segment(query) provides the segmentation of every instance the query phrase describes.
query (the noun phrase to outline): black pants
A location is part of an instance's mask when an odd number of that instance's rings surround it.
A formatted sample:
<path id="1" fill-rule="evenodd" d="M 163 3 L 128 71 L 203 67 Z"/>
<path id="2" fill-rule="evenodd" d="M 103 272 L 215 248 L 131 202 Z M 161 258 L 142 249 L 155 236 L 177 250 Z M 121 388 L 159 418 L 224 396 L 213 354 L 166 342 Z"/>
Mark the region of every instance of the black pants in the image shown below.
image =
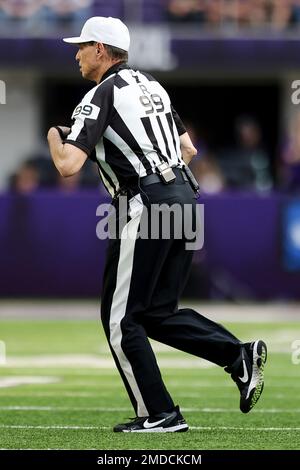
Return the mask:
<path id="1" fill-rule="evenodd" d="M 195 220 L 196 204 L 193 192 L 188 183 L 176 180 L 175 184 L 166 185 L 158 183 L 147 186 L 130 201 L 128 222 L 121 233 L 129 229 L 130 235 L 110 240 L 107 255 L 102 293 L 101 314 L 104 329 L 115 361 L 128 393 L 137 416 L 148 416 L 172 409 L 174 404 L 164 384 L 148 337 L 180 350 L 208 360 L 223 367 L 234 362 L 240 353 L 240 341 L 222 326 L 206 318 L 192 309 L 178 309 L 178 300 L 188 277 L 194 251 L 186 250 L 186 239 L 184 235 L 180 240 L 174 236 L 177 222 L 172 219 L 171 236 L 167 239 L 144 239 L 136 236 L 146 210 L 150 227 L 152 222 L 149 208 L 154 204 L 165 203 L 169 205 L 178 204 L 182 207 L 188 203 L 192 208 L 192 216 Z M 119 218 L 125 217 L 119 214 Z"/>

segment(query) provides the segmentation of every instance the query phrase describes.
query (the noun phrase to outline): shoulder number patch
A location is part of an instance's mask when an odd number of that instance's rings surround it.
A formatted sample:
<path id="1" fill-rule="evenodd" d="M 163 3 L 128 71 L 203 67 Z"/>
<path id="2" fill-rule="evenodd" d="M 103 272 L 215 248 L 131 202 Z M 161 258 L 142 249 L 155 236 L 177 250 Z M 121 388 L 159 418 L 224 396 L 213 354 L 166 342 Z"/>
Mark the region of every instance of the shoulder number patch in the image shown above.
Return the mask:
<path id="1" fill-rule="evenodd" d="M 84 120 L 87 116 L 90 120 L 91 119 L 97 120 L 98 116 L 101 108 L 96 105 L 91 103 L 87 104 L 80 103 L 75 109 L 72 115 L 72 119 L 76 119 L 78 116 L 82 116 Z"/>

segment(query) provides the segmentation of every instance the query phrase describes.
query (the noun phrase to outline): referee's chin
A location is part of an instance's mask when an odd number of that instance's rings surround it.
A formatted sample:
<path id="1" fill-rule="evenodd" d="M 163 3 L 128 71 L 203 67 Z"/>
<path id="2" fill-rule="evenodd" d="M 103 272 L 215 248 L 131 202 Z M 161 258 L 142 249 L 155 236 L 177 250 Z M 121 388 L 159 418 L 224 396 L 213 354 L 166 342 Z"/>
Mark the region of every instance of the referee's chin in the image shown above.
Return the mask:
<path id="1" fill-rule="evenodd" d="M 85 79 L 90 79 L 89 77 L 89 73 L 88 75 L 87 73 L 82 70 L 84 69 L 80 69 L 81 76 Z"/>
<path id="2" fill-rule="evenodd" d="M 80 70 L 82 77 L 87 80 L 98 83 L 96 79 L 96 78 L 93 77 L 92 74 L 90 74 L 86 73 L 81 70 Z"/>

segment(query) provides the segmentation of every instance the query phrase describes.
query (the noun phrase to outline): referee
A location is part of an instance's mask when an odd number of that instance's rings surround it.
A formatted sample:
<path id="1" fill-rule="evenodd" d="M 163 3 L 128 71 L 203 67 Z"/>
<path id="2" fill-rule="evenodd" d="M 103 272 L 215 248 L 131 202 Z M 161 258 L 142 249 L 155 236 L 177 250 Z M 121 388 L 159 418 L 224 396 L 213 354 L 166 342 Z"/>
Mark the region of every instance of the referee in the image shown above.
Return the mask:
<path id="1" fill-rule="evenodd" d="M 138 237 L 143 220 L 154 230 L 151 209 L 159 203 L 168 208 L 175 204 L 183 210 L 189 205 L 194 227 L 196 218 L 196 186 L 187 166 L 196 151 L 178 115 L 172 106 L 166 90 L 149 74 L 132 69 L 127 63 L 130 37 L 127 27 L 117 18 L 93 17 L 86 21 L 79 37 L 67 38 L 63 41 L 78 45 L 76 57 L 82 76 L 97 83 L 83 98 L 73 112 L 71 128 L 60 126 L 49 128 L 48 139 L 51 155 L 55 165 L 62 176 L 67 177 L 77 173 L 88 157 L 96 163 L 103 183 L 112 197 L 118 222 L 123 224 L 120 236 L 110 239 L 107 255 L 102 293 L 101 317 L 112 354 L 137 416 L 128 423 L 115 425 L 114 432 L 180 432 L 188 430 L 188 425 L 166 389 L 148 337 L 178 349 L 206 359 L 224 368 L 236 383 L 240 393 L 240 410 L 246 414 L 255 405 L 263 389 L 263 372 L 267 354 L 265 342 L 258 340 L 244 344 L 222 326 L 213 322 L 190 308 L 178 309 L 178 301 L 188 276 L 193 252 L 186 249 L 186 233 L 176 238 L 178 219 L 169 217 L 170 236 L 165 238 L 160 227 L 154 237 Z M 127 198 L 126 213 L 120 213 L 120 196 Z"/>

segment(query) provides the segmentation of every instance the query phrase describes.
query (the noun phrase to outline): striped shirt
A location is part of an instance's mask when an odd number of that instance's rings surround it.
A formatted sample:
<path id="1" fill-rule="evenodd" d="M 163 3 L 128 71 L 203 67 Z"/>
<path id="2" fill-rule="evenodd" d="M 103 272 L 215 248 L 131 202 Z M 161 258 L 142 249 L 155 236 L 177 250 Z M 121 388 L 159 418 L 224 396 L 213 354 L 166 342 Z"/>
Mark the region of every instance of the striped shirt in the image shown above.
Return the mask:
<path id="1" fill-rule="evenodd" d="M 186 131 L 178 115 L 172 106 L 167 92 L 151 75 L 131 69 L 127 64 L 116 64 L 109 69 L 102 78 L 101 82 L 87 93 L 73 112 L 71 131 L 65 142 L 76 146 L 86 152 L 90 158 L 98 164 L 100 176 L 106 188 L 113 197 L 120 188 L 134 186 L 138 179 L 155 172 L 156 166 L 162 162 L 168 162 L 171 167 L 184 165 L 181 154 L 179 136 Z"/>

